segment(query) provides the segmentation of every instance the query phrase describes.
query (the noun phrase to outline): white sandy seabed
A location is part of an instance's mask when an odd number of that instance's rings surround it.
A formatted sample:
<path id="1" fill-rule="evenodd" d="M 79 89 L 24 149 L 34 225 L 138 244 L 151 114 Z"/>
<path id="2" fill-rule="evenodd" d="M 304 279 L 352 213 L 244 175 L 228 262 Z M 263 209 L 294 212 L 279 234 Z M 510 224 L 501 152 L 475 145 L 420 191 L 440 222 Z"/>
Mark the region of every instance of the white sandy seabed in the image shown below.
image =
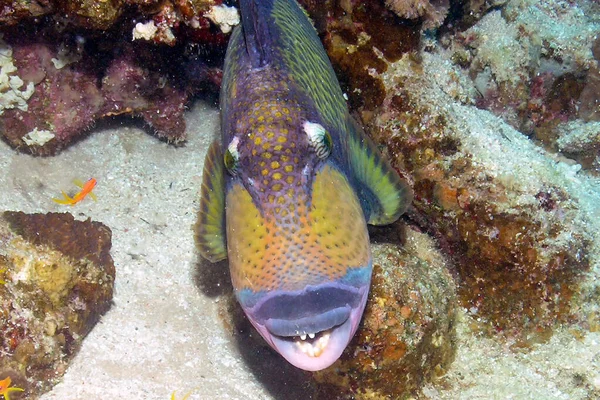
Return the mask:
<path id="1" fill-rule="evenodd" d="M 245 356 L 218 315 L 219 295 L 231 290 L 226 274 L 214 268 L 227 268 L 224 263 L 213 266 L 201 261 L 194 245 L 193 230 L 197 211 L 204 155 L 218 128 L 218 109 L 206 103 L 198 101 L 187 116 L 188 140 L 184 147 L 173 147 L 133 126 L 112 126 L 94 130 L 93 134 L 54 157 L 42 158 L 19 154 L 0 141 L 0 210 L 17 210 L 27 212 L 72 212 L 78 220 L 87 218 L 104 223 L 112 230 L 112 255 L 116 268 L 115 294 L 112 307 L 90 333 L 60 383 L 51 391 L 42 396 L 42 400 L 67 399 L 169 399 L 174 390 L 178 400 L 191 391 L 190 399 L 308 399 L 294 370 L 276 355 L 265 351 L 253 357 Z M 551 340 L 527 353 L 513 353 L 492 339 L 475 338 L 467 331 L 464 313 L 459 328 L 459 352 L 442 390 L 435 385 L 426 386 L 422 399 L 584 399 L 600 391 L 600 334 L 590 333 L 578 341 L 565 329 L 557 332 Z M 51 199 L 59 196 L 61 190 L 74 190 L 72 179 L 86 180 L 91 177 L 97 178 L 97 202 L 87 199 L 71 208 L 55 204 Z M 213 276 L 205 281 L 204 274 Z"/>

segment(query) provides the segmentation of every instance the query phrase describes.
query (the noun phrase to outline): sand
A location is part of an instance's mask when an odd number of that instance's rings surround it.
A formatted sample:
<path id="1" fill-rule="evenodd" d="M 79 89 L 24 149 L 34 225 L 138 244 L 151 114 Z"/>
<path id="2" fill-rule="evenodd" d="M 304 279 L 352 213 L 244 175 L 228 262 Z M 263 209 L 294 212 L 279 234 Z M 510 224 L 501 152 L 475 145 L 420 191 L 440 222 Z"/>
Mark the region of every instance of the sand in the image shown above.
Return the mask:
<path id="1" fill-rule="evenodd" d="M 60 383 L 41 399 L 169 399 L 174 391 L 178 400 L 190 391 L 190 399 L 309 399 L 303 387 L 303 375 L 275 354 L 246 340 L 247 332 L 235 334 L 219 315 L 220 304 L 231 289 L 225 263 L 211 264 L 201 260 L 194 246 L 193 231 L 197 211 L 204 155 L 218 128 L 218 109 L 209 103 L 198 100 L 187 114 L 188 140 L 183 147 L 175 147 L 162 142 L 135 123 L 126 120 L 112 121 L 94 129 L 91 134 L 55 157 L 39 158 L 17 153 L 0 142 L 0 209 L 33 212 L 70 211 L 79 219 L 90 218 L 105 224 L 112 229 L 112 254 L 116 268 L 114 305 L 88 336 Z M 582 338 L 572 334 L 569 327 L 560 328 L 550 341 L 524 353 L 513 352 L 496 339 L 475 337 L 467 328 L 469 317 L 462 311 L 459 326 L 459 350 L 451 371 L 439 383 L 426 386 L 423 399 L 585 399 L 594 393 L 600 393 L 600 333 L 588 333 Z M 59 196 L 61 190 L 74 190 L 72 179 L 84 179 L 97 178 L 97 202 L 87 199 L 73 207 L 56 205 L 51 199 Z"/>

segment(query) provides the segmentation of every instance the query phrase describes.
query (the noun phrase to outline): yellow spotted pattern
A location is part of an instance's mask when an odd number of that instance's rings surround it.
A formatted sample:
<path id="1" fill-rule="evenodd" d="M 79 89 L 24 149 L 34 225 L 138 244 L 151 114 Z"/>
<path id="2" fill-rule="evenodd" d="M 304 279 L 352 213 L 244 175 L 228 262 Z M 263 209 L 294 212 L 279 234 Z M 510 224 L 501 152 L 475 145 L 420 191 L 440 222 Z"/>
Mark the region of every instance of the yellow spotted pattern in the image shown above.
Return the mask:
<path id="1" fill-rule="evenodd" d="M 261 208 L 272 208 L 285 205 L 280 202 L 284 195 L 292 204 L 305 188 L 306 180 L 302 182 L 302 170 L 308 164 L 312 165 L 317 161 L 308 141 L 308 137 L 301 126 L 305 118 L 303 109 L 291 94 L 287 81 L 276 69 L 267 66 L 260 72 L 247 77 L 243 85 L 248 96 L 236 99 L 236 135 L 239 139 L 240 169 L 244 177 L 252 180 L 258 196 L 255 200 L 261 204 Z"/>
<path id="2" fill-rule="evenodd" d="M 236 290 L 249 289 L 255 291 L 279 289 L 284 290 L 300 290 L 306 286 L 343 278 L 350 268 L 365 267 L 371 258 L 365 219 L 357 197 L 344 175 L 331 166 L 325 166 L 314 178 L 310 207 L 306 195 L 294 199 L 294 206 L 278 210 L 268 209 L 262 213 L 255 205 L 250 195 L 242 185 L 236 184 L 227 192 L 226 203 L 227 240 L 230 268 L 233 284 Z"/>

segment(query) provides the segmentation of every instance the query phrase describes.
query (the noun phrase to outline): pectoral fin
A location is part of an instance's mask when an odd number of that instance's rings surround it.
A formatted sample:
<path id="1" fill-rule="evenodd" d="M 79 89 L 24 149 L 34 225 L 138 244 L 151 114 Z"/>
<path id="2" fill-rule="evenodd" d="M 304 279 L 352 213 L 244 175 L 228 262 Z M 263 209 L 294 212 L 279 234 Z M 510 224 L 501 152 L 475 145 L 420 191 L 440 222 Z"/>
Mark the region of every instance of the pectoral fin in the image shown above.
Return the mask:
<path id="1" fill-rule="evenodd" d="M 206 156 L 205 160 L 202 185 L 201 190 L 200 209 L 196 226 L 196 242 L 202 256 L 212 262 L 216 262 L 227 258 L 225 238 L 225 196 L 223 158 L 219 144 L 216 140 L 210 147 Z"/>
<path id="2" fill-rule="evenodd" d="M 355 175 L 361 186 L 361 199 L 366 205 L 368 223 L 374 225 L 384 225 L 396 221 L 406 210 L 412 201 L 412 192 L 409 186 L 400 177 L 387 160 L 383 159 L 373 143 L 364 133 L 362 128 L 348 115 L 347 127 L 349 134 L 350 161 Z"/>

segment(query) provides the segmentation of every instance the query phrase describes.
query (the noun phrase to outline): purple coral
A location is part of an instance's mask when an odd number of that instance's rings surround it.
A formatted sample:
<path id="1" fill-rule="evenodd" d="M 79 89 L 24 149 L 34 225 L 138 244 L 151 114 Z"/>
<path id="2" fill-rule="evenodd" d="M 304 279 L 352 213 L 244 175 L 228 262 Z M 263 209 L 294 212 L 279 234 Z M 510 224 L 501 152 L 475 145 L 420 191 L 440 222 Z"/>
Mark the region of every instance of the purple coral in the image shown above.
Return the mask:
<path id="1" fill-rule="evenodd" d="M 161 138 L 173 143 L 185 140 L 185 123 L 182 115 L 190 97 L 203 90 L 214 90 L 220 85 L 221 73 L 218 63 L 222 58 L 227 41 L 227 32 L 239 21 L 237 9 L 223 5 L 221 0 L 136 1 L 98 2 L 68 1 L 57 2 L 9 3 L 0 10 L 0 23 L 4 24 L 0 33 L 0 52 L 11 68 L 3 68 L 0 80 L 11 85 L 0 85 L 0 134 L 13 147 L 33 154 L 52 155 L 80 137 L 99 119 L 119 115 L 130 115 L 142 118 Z M 204 57 L 205 63 L 190 63 L 199 51 Z M 193 64 L 195 75 L 186 74 L 186 67 Z M 47 17 L 33 22 L 29 19 L 43 15 Z"/>
<path id="2" fill-rule="evenodd" d="M 47 155 L 54 154 L 82 135 L 99 119 L 119 115 L 140 116 L 162 138 L 177 144 L 185 139 L 185 123 L 183 117 L 186 103 L 193 94 L 208 83 L 214 87 L 220 84 L 220 69 L 201 64 L 196 65 L 197 73 L 193 80 L 185 72 L 185 67 L 176 68 L 169 63 L 173 58 L 185 66 L 185 59 L 175 50 L 170 49 L 160 52 L 148 45 L 135 45 L 128 42 L 112 49 L 104 39 L 91 39 L 87 42 L 79 37 L 71 46 L 57 46 L 50 42 L 37 42 L 33 39 L 23 39 L 13 35 L 7 35 L 7 41 L 12 47 L 12 54 L 18 75 L 25 82 L 33 82 L 35 89 L 24 110 L 17 108 L 6 110 L 0 117 L 0 132 L 13 147 L 36 154 Z M 40 132 L 45 132 L 44 140 L 39 139 Z M 94 48 L 95 52 L 85 50 L 87 46 Z"/>

